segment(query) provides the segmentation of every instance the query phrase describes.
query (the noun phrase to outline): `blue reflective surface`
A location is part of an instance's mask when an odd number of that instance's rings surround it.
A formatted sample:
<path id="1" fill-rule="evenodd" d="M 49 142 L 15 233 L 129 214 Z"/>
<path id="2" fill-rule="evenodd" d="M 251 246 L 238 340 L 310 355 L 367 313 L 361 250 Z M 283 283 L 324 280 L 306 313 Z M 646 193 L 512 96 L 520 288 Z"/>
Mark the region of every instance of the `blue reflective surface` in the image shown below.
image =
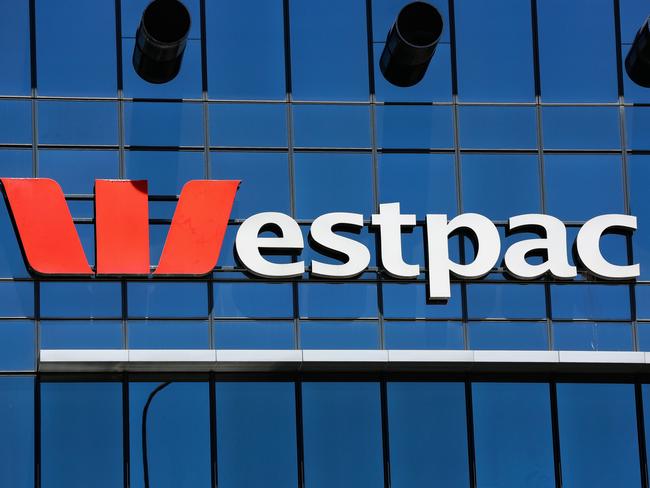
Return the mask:
<path id="1" fill-rule="evenodd" d="M 3 376 L 0 380 L 0 429 L 0 483 L 4 486 L 9 486 L 19 488 L 26 488 L 34 486 L 34 408 L 34 379 L 30 377 L 17 377 Z"/>
<path id="2" fill-rule="evenodd" d="M 550 488 L 555 487 L 552 433 L 551 428 L 551 410 L 548 383 L 484 383 L 480 382 L 472 384 L 472 391 L 477 487 L 517 488 L 522 486 L 540 488 Z"/>

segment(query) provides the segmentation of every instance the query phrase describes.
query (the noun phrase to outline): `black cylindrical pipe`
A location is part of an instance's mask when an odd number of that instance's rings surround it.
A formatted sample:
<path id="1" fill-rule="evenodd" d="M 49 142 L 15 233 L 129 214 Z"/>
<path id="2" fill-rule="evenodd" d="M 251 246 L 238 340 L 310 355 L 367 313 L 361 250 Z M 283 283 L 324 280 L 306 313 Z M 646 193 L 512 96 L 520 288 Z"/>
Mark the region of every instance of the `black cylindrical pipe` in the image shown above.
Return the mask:
<path id="1" fill-rule="evenodd" d="M 648 17 L 637 33 L 633 43 L 626 57 L 625 62 L 626 71 L 631 79 L 637 84 L 644 87 L 650 88 L 650 17 Z"/>
<path id="2" fill-rule="evenodd" d="M 402 87 L 408 87 L 417 84 L 424 76 L 435 51 L 443 30 L 444 23 L 441 15 L 435 7 L 425 2 L 412 2 L 402 8 L 389 32 L 380 60 L 380 68 L 384 76 L 390 83 Z"/>
<path id="3" fill-rule="evenodd" d="M 136 40 L 133 55 L 133 66 L 140 77 L 149 82 L 158 84 L 167 82 L 175 78 L 180 69 L 190 27 L 191 22 L 190 15 L 186 7 L 177 0 L 155 0 L 146 7 L 136 33 Z"/>

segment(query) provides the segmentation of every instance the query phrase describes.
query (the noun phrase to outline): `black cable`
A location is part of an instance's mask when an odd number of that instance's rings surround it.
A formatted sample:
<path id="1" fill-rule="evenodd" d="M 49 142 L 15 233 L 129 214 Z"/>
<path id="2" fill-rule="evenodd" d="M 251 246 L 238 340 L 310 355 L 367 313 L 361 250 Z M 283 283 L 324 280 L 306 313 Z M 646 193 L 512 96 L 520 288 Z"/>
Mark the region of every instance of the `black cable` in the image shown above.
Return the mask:
<path id="1" fill-rule="evenodd" d="M 170 382 L 165 382 L 156 387 L 149 395 L 143 410 L 142 419 L 142 456 L 144 480 L 144 488 L 149 488 L 148 458 L 147 451 L 147 416 L 150 405 L 155 395 L 172 383 Z"/>

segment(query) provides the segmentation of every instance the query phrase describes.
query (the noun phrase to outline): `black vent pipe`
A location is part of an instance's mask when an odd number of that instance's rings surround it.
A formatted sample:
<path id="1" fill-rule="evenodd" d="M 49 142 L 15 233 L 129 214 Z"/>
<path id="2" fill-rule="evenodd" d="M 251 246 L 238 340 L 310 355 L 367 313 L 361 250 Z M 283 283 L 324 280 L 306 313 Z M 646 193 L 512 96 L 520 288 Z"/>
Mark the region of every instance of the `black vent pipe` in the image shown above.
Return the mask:
<path id="1" fill-rule="evenodd" d="M 631 79 L 637 84 L 650 89 L 650 16 L 644 23 L 637 33 L 633 43 L 626 57 L 625 62 L 626 71 Z"/>
<path id="2" fill-rule="evenodd" d="M 133 66 L 140 77 L 149 82 L 158 84 L 170 81 L 176 77 L 180 69 L 190 27 L 191 22 L 190 15 L 186 7 L 177 0 L 155 0 L 146 7 L 136 34 L 136 40 L 133 55 Z"/>
<path id="3" fill-rule="evenodd" d="M 425 2 L 413 2 L 402 8 L 389 32 L 380 60 L 380 68 L 384 76 L 390 83 L 402 87 L 408 87 L 417 84 L 424 76 L 435 51 L 443 30 L 443 20 L 441 15 L 435 7 Z"/>

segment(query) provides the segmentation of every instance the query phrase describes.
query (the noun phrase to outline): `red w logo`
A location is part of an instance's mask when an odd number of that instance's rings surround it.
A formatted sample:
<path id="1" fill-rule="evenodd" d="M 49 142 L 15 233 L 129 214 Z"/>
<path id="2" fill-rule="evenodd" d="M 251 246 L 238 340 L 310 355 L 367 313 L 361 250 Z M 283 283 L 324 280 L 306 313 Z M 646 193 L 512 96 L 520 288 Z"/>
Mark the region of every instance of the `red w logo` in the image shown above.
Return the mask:
<path id="1" fill-rule="evenodd" d="M 89 265 L 61 188 L 54 180 L 43 178 L 0 178 L 8 201 L 10 210 L 20 237 L 24 254 L 31 269 L 38 274 L 92 275 L 93 271 Z M 239 181 L 191 180 L 183 187 L 155 275 L 205 275 L 216 266 Z M 95 197 L 96 275 L 149 275 L 149 235 L 147 182 L 143 180 L 96 180 Z"/>

